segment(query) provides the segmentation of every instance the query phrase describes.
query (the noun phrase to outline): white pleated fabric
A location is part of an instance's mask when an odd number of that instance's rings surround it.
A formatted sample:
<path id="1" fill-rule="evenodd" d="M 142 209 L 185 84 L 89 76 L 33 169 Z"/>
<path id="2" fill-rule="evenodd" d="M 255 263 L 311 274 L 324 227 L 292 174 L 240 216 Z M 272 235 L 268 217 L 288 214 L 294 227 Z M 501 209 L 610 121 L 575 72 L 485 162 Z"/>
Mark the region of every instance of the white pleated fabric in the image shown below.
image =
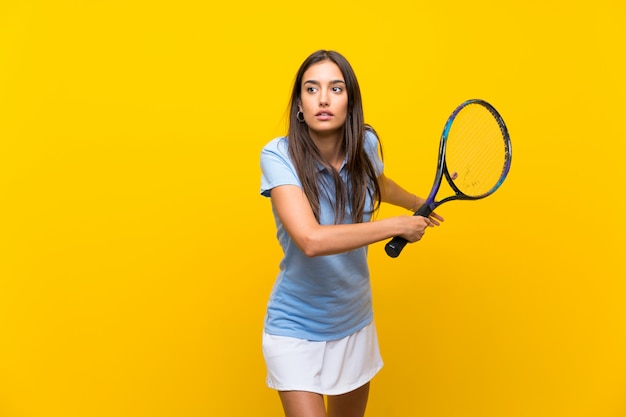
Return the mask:
<path id="1" fill-rule="evenodd" d="M 267 385 L 271 388 L 281 391 L 302 391 L 313 392 L 325 395 L 340 395 L 354 390 L 369 382 L 384 365 L 379 350 L 378 340 L 374 323 L 372 322 L 361 330 L 340 340 L 323 342 L 302 340 L 290 337 L 263 334 L 263 351 L 267 368 Z"/>

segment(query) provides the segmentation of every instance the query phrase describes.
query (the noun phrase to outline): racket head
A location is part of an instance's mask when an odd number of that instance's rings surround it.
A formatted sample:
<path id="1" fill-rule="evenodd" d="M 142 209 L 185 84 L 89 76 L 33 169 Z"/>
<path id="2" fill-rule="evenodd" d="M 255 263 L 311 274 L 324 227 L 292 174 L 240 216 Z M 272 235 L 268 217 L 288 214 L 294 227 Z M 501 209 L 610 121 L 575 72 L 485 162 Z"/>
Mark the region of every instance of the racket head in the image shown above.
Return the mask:
<path id="1" fill-rule="evenodd" d="M 484 198 L 496 191 L 503 183 L 510 170 L 512 157 L 511 141 L 508 130 L 502 117 L 492 105 L 482 99 L 472 99 L 464 102 L 456 108 L 448 118 L 441 137 L 436 175 L 432 188 L 424 204 L 414 215 L 427 217 L 440 205 L 451 200 L 472 200 Z M 408 242 L 403 238 L 396 236 L 386 244 L 385 251 L 392 258 L 398 257 Z M 444 176 L 452 189 L 452 195 L 437 201 L 436 199 Z"/>
<path id="2" fill-rule="evenodd" d="M 503 183 L 510 170 L 512 157 L 511 141 L 508 130 L 502 117 L 494 107 L 483 99 L 472 99 L 464 102 L 456 108 L 447 121 L 442 136 L 440 153 L 444 155 L 441 171 L 449 184 L 455 192 L 455 196 L 448 198 L 463 199 L 478 199 L 486 197 L 496 191 Z"/>

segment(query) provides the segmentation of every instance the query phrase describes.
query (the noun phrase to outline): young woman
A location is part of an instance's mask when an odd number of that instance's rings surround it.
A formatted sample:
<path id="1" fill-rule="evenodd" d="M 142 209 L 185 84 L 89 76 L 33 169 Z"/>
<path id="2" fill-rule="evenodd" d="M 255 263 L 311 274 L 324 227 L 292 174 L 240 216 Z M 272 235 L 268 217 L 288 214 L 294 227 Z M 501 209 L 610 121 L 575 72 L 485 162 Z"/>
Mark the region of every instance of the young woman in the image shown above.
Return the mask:
<path id="1" fill-rule="evenodd" d="M 373 316 L 367 254 L 367 245 L 395 236 L 402 236 L 411 243 L 420 240 L 428 226 L 437 226 L 443 219 L 435 213 L 428 218 L 408 215 L 371 221 L 372 214 L 383 201 L 415 211 L 424 200 L 408 192 L 384 175 L 382 162 L 378 155 L 379 143 L 376 133 L 364 121 L 360 89 L 354 72 L 347 60 L 337 52 L 321 50 L 314 53 L 305 60 L 297 73 L 291 97 L 288 136 L 275 139 L 264 147 L 261 154 L 262 181 L 260 194 L 271 198 L 278 239 L 285 254 L 268 304 L 263 341 L 263 350 L 268 371 L 267 385 L 278 391 L 287 417 L 362 417 L 365 411 L 370 381 L 382 366 Z"/>

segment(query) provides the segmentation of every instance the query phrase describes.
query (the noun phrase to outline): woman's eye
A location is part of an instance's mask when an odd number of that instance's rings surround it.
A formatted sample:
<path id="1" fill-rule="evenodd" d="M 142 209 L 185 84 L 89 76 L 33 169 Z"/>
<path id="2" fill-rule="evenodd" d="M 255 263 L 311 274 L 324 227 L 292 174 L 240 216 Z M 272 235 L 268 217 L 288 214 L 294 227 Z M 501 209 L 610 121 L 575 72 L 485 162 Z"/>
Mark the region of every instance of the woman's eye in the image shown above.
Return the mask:
<path id="1" fill-rule="evenodd" d="M 313 93 L 317 91 L 317 88 L 315 87 L 307 87 L 306 91 L 310 93 Z"/>
<path id="2" fill-rule="evenodd" d="M 333 87 L 332 90 L 333 92 L 338 93 L 342 92 L 343 90 L 343 88 L 341 87 Z"/>

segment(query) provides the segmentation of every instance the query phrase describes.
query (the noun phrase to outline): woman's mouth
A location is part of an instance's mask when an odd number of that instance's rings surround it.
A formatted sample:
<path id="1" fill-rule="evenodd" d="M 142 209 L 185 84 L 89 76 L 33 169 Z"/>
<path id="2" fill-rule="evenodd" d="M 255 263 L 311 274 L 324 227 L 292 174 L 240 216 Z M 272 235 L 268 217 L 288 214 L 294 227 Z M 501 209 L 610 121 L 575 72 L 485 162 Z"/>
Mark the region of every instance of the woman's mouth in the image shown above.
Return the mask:
<path id="1" fill-rule="evenodd" d="M 333 113 L 329 111 L 321 111 L 315 114 L 316 119 L 321 120 L 328 120 L 332 118 L 333 117 Z"/>

